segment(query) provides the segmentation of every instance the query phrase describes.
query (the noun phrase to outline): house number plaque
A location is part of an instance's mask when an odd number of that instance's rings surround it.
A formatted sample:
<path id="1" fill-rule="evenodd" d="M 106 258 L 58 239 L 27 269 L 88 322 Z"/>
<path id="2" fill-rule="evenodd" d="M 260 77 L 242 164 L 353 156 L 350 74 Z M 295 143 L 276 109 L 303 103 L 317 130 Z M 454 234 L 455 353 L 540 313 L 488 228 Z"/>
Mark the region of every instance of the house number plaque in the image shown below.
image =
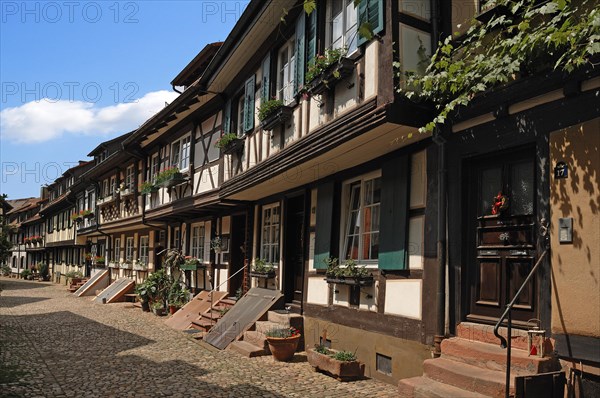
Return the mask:
<path id="1" fill-rule="evenodd" d="M 568 178 L 568 167 L 566 163 L 561 161 L 557 163 L 554 169 L 554 175 L 555 179 L 564 179 Z"/>

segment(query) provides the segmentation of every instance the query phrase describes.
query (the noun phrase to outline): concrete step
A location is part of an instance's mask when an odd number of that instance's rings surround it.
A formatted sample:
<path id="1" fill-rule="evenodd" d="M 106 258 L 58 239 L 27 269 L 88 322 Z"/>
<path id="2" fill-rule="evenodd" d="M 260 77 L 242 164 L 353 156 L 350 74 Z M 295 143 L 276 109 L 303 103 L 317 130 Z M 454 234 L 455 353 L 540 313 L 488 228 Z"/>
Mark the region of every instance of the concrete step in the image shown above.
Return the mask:
<path id="1" fill-rule="evenodd" d="M 504 397 L 505 376 L 504 372 L 486 369 L 444 358 L 436 358 L 424 360 L 424 376 L 444 384 L 448 384 L 468 391 L 475 392 L 488 396 L 500 398 Z M 511 377 L 511 393 L 514 393 L 514 378 Z"/>
<path id="2" fill-rule="evenodd" d="M 267 353 L 270 353 L 269 347 L 267 342 L 266 337 L 263 333 L 255 331 L 245 331 L 243 335 L 243 340 L 258 347 L 262 347 Z"/>
<path id="3" fill-rule="evenodd" d="M 268 312 L 268 321 L 282 325 L 286 327 L 290 327 L 291 326 L 301 330 L 303 323 L 303 318 L 300 314 L 290 313 L 285 310 L 273 310 Z"/>
<path id="4" fill-rule="evenodd" d="M 474 392 L 468 391 L 446 384 L 441 383 L 426 377 L 419 376 L 400 380 L 398 387 L 399 397 L 404 398 L 485 398 L 488 396 Z"/>
<path id="5" fill-rule="evenodd" d="M 254 345 L 246 341 L 235 341 L 229 345 L 228 349 L 236 352 L 244 356 L 249 357 L 263 356 L 267 354 L 263 348 Z"/>
<path id="6" fill-rule="evenodd" d="M 452 338 L 443 340 L 441 348 L 442 353 L 442 357 L 492 370 L 506 372 L 506 349 L 501 348 L 498 344 L 490 344 L 477 341 L 471 341 L 461 338 Z M 550 372 L 560 369 L 560 365 L 555 358 L 547 357 L 542 358 L 535 356 L 528 356 L 527 351 L 513 348 L 511 351 L 511 372 L 515 375 L 527 375 Z"/>

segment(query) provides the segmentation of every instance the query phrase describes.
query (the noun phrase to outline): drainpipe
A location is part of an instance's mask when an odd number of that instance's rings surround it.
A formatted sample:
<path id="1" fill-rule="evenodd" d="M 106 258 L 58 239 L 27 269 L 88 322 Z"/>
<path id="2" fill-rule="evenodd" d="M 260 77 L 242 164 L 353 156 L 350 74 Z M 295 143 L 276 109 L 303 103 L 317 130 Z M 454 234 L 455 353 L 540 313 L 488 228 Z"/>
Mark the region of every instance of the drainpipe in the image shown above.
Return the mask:
<path id="1" fill-rule="evenodd" d="M 173 83 L 172 86 L 173 91 L 177 92 L 178 94 L 182 94 L 182 92 L 176 89 L 176 87 Z"/>
<path id="2" fill-rule="evenodd" d="M 442 135 L 442 126 L 436 126 L 433 135 L 433 140 L 436 144 L 438 148 L 438 218 L 437 222 L 438 226 L 437 251 L 438 260 L 437 277 L 438 282 L 436 294 L 437 312 L 436 333 L 434 339 L 434 356 L 437 357 L 441 355 L 441 343 L 445 336 L 445 321 L 446 307 L 445 303 L 446 271 L 446 225 L 447 217 L 446 194 L 447 171 L 446 168 L 446 140 Z"/>

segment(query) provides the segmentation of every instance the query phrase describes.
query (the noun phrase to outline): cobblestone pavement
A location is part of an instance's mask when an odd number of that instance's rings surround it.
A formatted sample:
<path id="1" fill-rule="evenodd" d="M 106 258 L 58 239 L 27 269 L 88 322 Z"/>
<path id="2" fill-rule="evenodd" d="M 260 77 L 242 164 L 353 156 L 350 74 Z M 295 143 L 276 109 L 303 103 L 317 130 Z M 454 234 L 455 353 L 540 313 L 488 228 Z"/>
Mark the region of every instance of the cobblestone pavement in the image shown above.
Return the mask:
<path id="1" fill-rule="evenodd" d="M 175 331 L 163 324 L 164 320 L 125 303 L 104 305 L 91 302 L 91 298 L 77 298 L 67 292 L 65 286 L 42 282 L 32 282 L 0 277 L 0 393 L 2 397 L 269 397 L 390 397 L 398 395 L 396 387 L 370 379 L 346 383 L 341 383 L 328 376 L 314 372 L 300 352 L 291 363 L 277 363 L 270 357 L 246 358 L 230 351 L 212 351 L 199 344 L 184 333 Z"/>

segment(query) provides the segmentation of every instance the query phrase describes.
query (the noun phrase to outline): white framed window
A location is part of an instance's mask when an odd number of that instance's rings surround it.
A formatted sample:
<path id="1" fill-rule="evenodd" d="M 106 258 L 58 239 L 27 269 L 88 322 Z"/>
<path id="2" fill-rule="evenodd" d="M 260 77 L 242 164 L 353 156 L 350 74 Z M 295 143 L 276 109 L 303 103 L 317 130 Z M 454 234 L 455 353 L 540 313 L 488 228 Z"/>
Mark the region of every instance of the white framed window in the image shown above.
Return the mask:
<path id="1" fill-rule="evenodd" d="M 134 255 L 134 238 L 132 237 L 127 237 L 126 240 L 125 255 L 125 259 L 128 261 L 133 261 Z"/>
<path id="2" fill-rule="evenodd" d="M 280 255 L 280 223 L 281 209 L 279 203 L 275 203 L 263 207 L 262 212 L 261 254 L 261 258 L 267 262 L 277 264 L 279 263 Z"/>
<path id="3" fill-rule="evenodd" d="M 116 182 L 116 178 L 117 177 L 113 176 L 110 178 L 109 195 L 111 195 L 115 192 L 117 187 Z"/>
<path id="4" fill-rule="evenodd" d="M 177 249 L 180 248 L 181 239 L 181 235 L 180 228 L 178 227 L 174 229 L 173 236 L 173 245 L 172 247 Z"/>
<path id="5" fill-rule="evenodd" d="M 110 188 L 109 181 L 108 179 L 104 179 L 103 182 L 102 197 L 107 197 L 109 194 Z"/>
<path id="6" fill-rule="evenodd" d="M 120 257 L 121 243 L 121 239 L 119 238 L 115 238 L 114 242 L 113 259 L 114 262 L 120 262 Z"/>
<path id="7" fill-rule="evenodd" d="M 191 241 L 190 250 L 190 256 L 195 257 L 202 262 L 204 261 L 205 251 L 205 225 L 197 225 L 192 227 Z"/>
<path id="8" fill-rule="evenodd" d="M 295 70 L 296 49 L 295 46 L 295 37 L 293 37 L 279 50 L 278 63 L 278 67 L 277 98 L 287 104 L 294 100 Z"/>
<path id="9" fill-rule="evenodd" d="M 190 154 L 191 142 L 191 135 L 186 136 L 172 143 L 171 148 L 171 166 L 179 168 L 179 170 L 183 171 L 189 167 Z"/>
<path id="10" fill-rule="evenodd" d="M 357 25 L 358 27 L 358 12 L 355 6 L 355 0 L 333 0 L 329 5 L 328 33 L 329 37 L 329 47 L 333 49 L 342 48 L 346 47 L 349 55 L 357 50 L 358 34 Z"/>
<path id="11" fill-rule="evenodd" d="M 245 101 L 245 97 L 243 94 L 238 100 L 237 125 L 237 132 L 238 136 L 242 137 L 244 133 L 244 129 Z"/>
<path id="12" fill-rule="evenodd" d="M 158 154 L 155 154 L 151 159 L 151 163 L 149 180 L 152 181 L 155 179 L 159 172 L 159 168 L 160 164 Z"/>
<path id="13" fill-rule="evenodd" d="M 342 205 L 342 241 L 340 247 L 342 248 L 340 259 L 344 260 L 351 259 L 365 263 L 374 262 L 378 259 L 379 249 L 380 214 L 381 186 L 381 172 L 376 172 L 345 182 L 343 188 Z"/>
<path id="14" fill-rule="evenodd" d="M 130 165 L 132 166 L 127 167 L 126 171 L 125 180 L 125 185 L 126 189 L 133 189 L 134 187 L 134 180 L 135 182 L 134 173 L 134 165 Z"/>
<path id="15" fill-rule="evenodd" d="M 149 254 L 149 236 L 142 236 L 140 237 L 139 246 L 139 261 L 143 264 L 147 265 L 148 264 Z"/>

